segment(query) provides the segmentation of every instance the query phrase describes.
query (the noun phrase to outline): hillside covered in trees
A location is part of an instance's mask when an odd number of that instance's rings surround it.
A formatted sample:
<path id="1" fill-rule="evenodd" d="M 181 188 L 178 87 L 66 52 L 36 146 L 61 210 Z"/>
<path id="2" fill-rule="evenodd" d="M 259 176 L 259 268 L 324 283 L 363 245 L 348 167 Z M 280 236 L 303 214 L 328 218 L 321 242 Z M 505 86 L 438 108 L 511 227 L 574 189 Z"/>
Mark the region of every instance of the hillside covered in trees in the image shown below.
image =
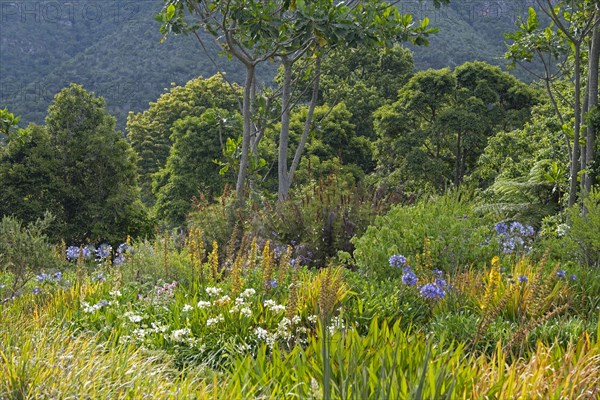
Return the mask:
<path id="1" fill-rule="evenodd" d="M 47 108 L 56 93 L 71 82 L 78 83 L 106 99 L 109 112 L 117 117 L 117 125 L 122 128 L 129 111 L 140 111 L 173 83 L 182 84 L 197 76 L 209 77 L 218 72 L 226 72 L 229 79 L 242 84 L 243 79 L 240 65 L 219 55 L 219 50 L 210 36 L 200 31 L 206 50 L 191 36 L 161 43 L 161 35 L 154 17 L 162 8 L 161 2 L 156 0 L 126 1 L 119 4 L 109 1 L 90 1 L 83 3 L 62 3 L 46 0 L 31 2 L 27 0 L 16 0 L 3 4 L 0 37 L 0 104 L 13 110 L 22 117 L 24 122 L 42 122 Z M 525 15 L 529 4 L 526 0 L 476 1 L 458 2 L 439 8 L 429 1 L 410 0 L 397 3 L 400 11 L 414 14 L 415 19 L 430 18 L 432 26 L 440 27 L 440 33 L 431 39 L 427 48 L 412 48 L 415 52 L 415 64 L 418 69 L 450 67 L 477 60 L 504 66 L 504 33 L 514 29 L 516 17 Z M 268 84 L 274 74 L 274 68 L 266 66 L 260 75 L 262 81 Z M 529 78 L 526 74 L 518 72 L 520 78 Z"/>

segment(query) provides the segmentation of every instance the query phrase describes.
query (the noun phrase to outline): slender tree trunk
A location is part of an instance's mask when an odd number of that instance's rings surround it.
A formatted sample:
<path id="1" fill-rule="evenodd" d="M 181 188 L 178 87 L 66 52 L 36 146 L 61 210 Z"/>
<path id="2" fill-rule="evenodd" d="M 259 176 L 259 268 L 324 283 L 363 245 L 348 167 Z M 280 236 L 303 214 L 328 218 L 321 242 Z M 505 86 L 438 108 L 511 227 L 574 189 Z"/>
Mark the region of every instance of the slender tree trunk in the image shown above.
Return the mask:
<path id="1" fill-rule="evenodd" d="M 455 165 L 455 181 L 454 183 L 456 187 L 458 187 L 460 183 L 461 158 L 462 153 L 461 150 L 461 132 L 462 131 L 458 130 L 457 137 L 457 145 L 455 158 L 456 156 Z"/>
<path id="2" fill-rule="evenodd" d="M 241 205 L 245 204 L 245 185 L 246 181 L 249 157 L 250 144 L 252 133 L 251 107 L 253 88 L 255 76 L 255 65 L 251 64 L 246 64 L 246 75 L 242 108 L 243 122 L 242 151 L 240 161 L 239 171 L 236 186 L 236 192 L 238 204 Z"/>
<path id="3" fill-rule="evenodd" d="M 580 162 L 579 171 L 585 171 L 585 153 L 585 141 L 587 137 L 587 130 L 583 129 L 580 133 Z M 581 115 L 581 124 L 583 124 L 585 120 L 584 117 L 589 108 L 589 90 L 590 88 L 588 83 L 585 87 L 583 95 L 583 102 L 580 113 Z M 585 180 L 582 175 L 580 182 L 580 192 L 583 193 L 584 191 L 584 184 Z"/>
<path id="4" fill-rule="evenodd" d="M 568 203 L 569 207 L 574 205 L 577 199 L 578 187 L 577 179 L 579 173 L 580 151 L 579 141 L 581 122 L 581 42 L 575 42 L 574 70 L 575 82 L 574 116 L 575 120 L 574 127 L 573 148 L 570 172 L 570 186 Z"/>
<path id="5" fill-rule="evenodd" d="M 598 105 L 598 83 L 600 52 L 600 28 L 596 25 L 593 32 L 592 39 L 591 50 L 589 54 L 588 87 L 589 87 L 588 102 L 588 111 Z M 594 183 L 594 177 L 591 170 L 595 161 L 596 133 L 594 127 L 588 125 L 587 134 L 585 160 L 584 191 L 584 195 L 588 194 Z"/>
<path id="6" fill-rule="evenodd" d="M 310 132 L 310 128 L 313 120 L 314 112 L 318 99 L 318 94 L 320 85 L 321 69 L 321 57 L 319 54 L 316 59 L 315 70 L 315 74 L 312 91 L 312 95 L 304 125 L 302 136 L 295 153 L 288 175 L 288 185 L 285 194 L 286 198 L 292 182 L 305 146 Z"/>
<path id="7" fill-rule="evenodd" d="M 287 153 L 289 144 L 289 134 L 291 107 L 292 66 L 292 62 L 286 57 L 281 57 L 284 70 L 282 90 L 282 101 L 281 124 L 279 139 L 278 168 L 278 201 L 284 201 L 287 197 L 290 185 L 290 181 L 288 171 Z"/>

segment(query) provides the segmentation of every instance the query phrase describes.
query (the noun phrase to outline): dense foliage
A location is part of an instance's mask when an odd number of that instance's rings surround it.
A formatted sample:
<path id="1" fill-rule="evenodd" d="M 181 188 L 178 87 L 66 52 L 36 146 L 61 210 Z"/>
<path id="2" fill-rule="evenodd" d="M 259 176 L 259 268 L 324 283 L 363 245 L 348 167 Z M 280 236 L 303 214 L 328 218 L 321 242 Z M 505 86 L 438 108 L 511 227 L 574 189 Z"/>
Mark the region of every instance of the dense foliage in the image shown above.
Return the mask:
<path id="1" fill-rule="evenodd" d="M 145 210 L 140 200 L 135 166 L 136 156 L 130 146 L 114 128 L 115 121 L 104 109 L 104 102 L 78 85 L 72 85 L 59 93 L 49 108 L 45 126 L 41 127 L 33 125 L 9 135 L 7 145 L 2 147 L 0 157 L 0 184 L 3 188 L 0 215 L 5 216 L 14 215 L 26 222 L 33 222 L 49 210 L 55 217 L 51 229 L 51 235 L 56 240 L 65 240 L 78 243 L 104 240 L 115 241 L 122 240 L 129 234 L 137 235 L 143 233 L 148 224 Z"/>

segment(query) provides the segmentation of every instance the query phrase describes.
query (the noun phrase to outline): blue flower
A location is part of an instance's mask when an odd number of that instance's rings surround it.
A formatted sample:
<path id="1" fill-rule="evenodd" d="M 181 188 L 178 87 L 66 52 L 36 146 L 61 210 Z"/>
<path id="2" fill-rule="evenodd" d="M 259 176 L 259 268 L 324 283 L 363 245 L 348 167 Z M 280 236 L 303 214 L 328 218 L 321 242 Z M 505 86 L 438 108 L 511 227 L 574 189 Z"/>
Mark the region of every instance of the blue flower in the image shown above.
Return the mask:
<path id="1" fill-rule="evenodd" d="M 53 280 L 58 281 L 62 279 L 62 272 L 58 271 L 54 273 L 52 277 Z"/>
<path id="2" fill-rule="evenodd" d="M 575 281 L 577 278 L 578 277 L 574 274 L 571 274 L 570 277 L 571 280 Z"/>
<path id="3" fill-rule="evenodd" d="M 393 255 L 389 258 L 389 265 L 396 268 L 400 268 L 406 263 L 407 259 L 402 255 L 395 255 L 397 254 Z"/>
<path id="4" fill-rule="evenodd" d="M 107 244 L 102 244 L 101 246 L 96 249 L 96 254 L 97 260 L 101 261 L 109 257 L 112 250 L 111 246 Z"/>
<path id="5" fill-rule="evenodd" d="M 97 304 L 97 306 L 102 307 L 108 306 L 110 303 L 106 300 L 100 300 Z"/>
<path id="6" fill-rule="evenodd" d="M 506 223 L 504 222 L 500 222 L 495 225 L 495 229 L 497 234 L 501 235 L 506 233 L 508 229 L 508 227 Z"/>
<path id="7" fill-rule="evenodd" d="M 420 295 L 425 298 L 435 300 L 442 299 L 444 298 L 446 294 L 444 290 L 437 285 L 432 283 L 428 283 L 428 284 L 423 285 L 420 290 Z"/>
<path id="8" fill-rule="evenodd" d="M 36 279 L 41 283 L 47 280 L 48 279 L 50 279 L 50 276 L 44 273 L 42 273 L 37 275 L 36 274 Z"/>
<path id="9" fill-rule="evenodd" d="M 38 287 L 34 287 L 32 290 L 33 294 L 37 294 L 36 295 L 41 293 L 42 290 Z"/>
<path id="10" fill-rule="evenodd" d="M 120 265 L 124 263 L 125 259 L 124 255 L 120 254 L 116 256 L 113 261 L 113 265 Z"/>
<path id="11" fill-rule="evenodd" d="M 277 281 L 278 280 L 273 280 L 269 282 L 268 285 L 271 288 L 276 288 L 278 284 Z"/>
<path id="12" fill-rule="evenodd" d="M 92 281 L 100 281 L 105 282 L 106 280 L 106 279 L 102 273 L 100 273 L 98 274 L 92 278 Z"/>
<path id="13" fill-rule="evenodd" d="M 439 278 L 435 279 L 434 283 L 438 288 L 442 289 L 446 288 L 447 284 L 446 280 L 445 280 L 442 278 Z"/>
<path id="14" fill-rule="evenodd" d="M 124 254 L 132 251 L 132 247 L 127 244 L 127 243 L 123 243 L 119 245 L 117 249 L 117 254 Z"/>
<path id="15" fill-rule="evenodd" d="M 417 283 L 418 279 L 415 273 L 411 270 L 407 268 L 406 268 L 402 277 L 402 283 L 409 286 L 413 286 Z"/>
<path id="16" fill-rule="evenodd" d="M 522 276 L 519 276 L 518 281 L 519 279 L 519 282 L 523 283 L 527 283 L 528 281 L 528 277 L 524 275 L 520 275 Z"/>
<path id="17" fill-rule="evenodd" d="M 89 245 L 85 247 L 82 250 L 83 257 L 87 259 L 91 258 L 93 253 L 95 253 L 96 250 L 93 245 Z"/>
<path id="18" fill-rule="evenodd" d="M 77 260 L 79 256 L 79 247 L 75 246 L 69 246 L 66 250 L 66 258 L 69 260 L 74 261 L 72 260 Z"/>
<path id="19" fill-rule="evenodd" d="M 563 269 L 561 269 L 557 271 L 556 276 L 559 278 L 564 279 L 566 276 L 566 271 Z"/>

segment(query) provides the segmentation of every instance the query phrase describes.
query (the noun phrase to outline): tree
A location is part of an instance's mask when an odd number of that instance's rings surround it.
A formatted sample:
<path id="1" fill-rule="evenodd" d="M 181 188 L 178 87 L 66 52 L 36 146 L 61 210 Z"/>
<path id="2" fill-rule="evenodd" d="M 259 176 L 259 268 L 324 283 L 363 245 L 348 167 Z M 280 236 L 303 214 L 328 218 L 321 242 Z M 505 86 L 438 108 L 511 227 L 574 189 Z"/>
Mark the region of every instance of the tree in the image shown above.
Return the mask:
<path id="1" fill-rule="evenodd" d="M 78 85 L 73 84 L 57 94 L 49 108 L 45 127 L 32 126 L 11 136 L 7 148 L 0 160 L 0 182 L 3 188 L 3 200 L 0 215 L 19 215 L 25 222 L 39 219 L 47 209 L 57 216 L 51 228 L 54 239 L 63 239 L 68 242 L 78 243 L 106 241 L 115 242 L 124 240 L 128 234 L 134 235 L 142 233 L 147 224 L 145 209 L 140 201 L 136 178 L 135 154 L 129 145 L 114 128 L 115 120 L 104 109 L 104 99 L 96 97 Z"/>
<path id="2" fill-rule="evenodd" d="M 138 155 L 138 167 L 143 202 L 150 206 L 154 205 L 156 199 L 152 189 L 152 176 L 165 166 L 170 153 L 170 149 L 174 142 L 172 135 L 172 130 L 178 120 L 190 117 L 199 117 L 210 108 L 217 108 L 229 111 L 238 110 L 238 102 L 241 89 L 236 85 L 231 86 L 225 83 L 221 75 L 216 75 L 207 79 L 200 77 L 189 81 L 183 86 L 174 86 L 166 93 L 160 96 L 156 102 L 150 103 L 149 109 L 139 113 L 129 113 L 127 124 L 128 138 Z"/>
<path id="3" fill-rule="evenodd" d="M 62 206 L 57 200 L 57 179 L 60 174 L 59 164 L 53 154 L 50 135 L 43 126 L 31 124 L 26 128 L 13 132 L 7 137 L 7 143 L 0 153 L 0 185 L 2 189 L 0 193 L 0 215 L 5 216 L 11 215 L 24 222 L 34 222 L 37 218 L 41 218 L 46 210 L 51 210 L 56 220 L 61 220 L 63 213 Z"/>
<path id="4" fill-rule="evenodd" d="M 384 106 L 375 113 L 375 125 L 379 138 L 376 145 L 376 157 L 378 161 L 378 175 L 396 185 L 413 185 L 409 190 L 414 190 L 425 182 L 440 191 L 450 185 L 459 186 L 465 177 L 474 166 L 487 143 L 487 139 L 500 130 L 509 130 L 521 127 L 528 120 L 531 108 L 537 101 L 535 92 L 499 68 L 482 62 L 468 62 L 451 71 L 447 68 L 439 70 L 429 70 L 416 72 L 399 93 L 398 100 L 391 105 Z"/>
<path id="5" fill-rule="evenodd" d="M 16 128 L 19 122 L 20 118 L 15 116 L 14 114 L 9 112 L 7 108 L 3 109 L 0 109 L 0 141 L 3 137 L 7 137 L 14 128 Z"/>
<path id="6" fill-rule="evenodd" d="M 572 65 L 572 78 L 574 90 L 572 101 L 573 121 L 572 128 L 563 123 L 563 128 L 569 148 L 570 166 L 570 184 L 568 205 L 572 206 L 578 197 L 580 169 L 584 169 L 583 186 L 584 195 L 591 187 L 593 179 L 591 171 L 595 161 L 596 135 L 592 125 L 587 131 L 582 131 L 584 116 L 598 101 L 598 65 L 600 54 L 600 33 L 597 28 L 600 21 L 600 10 L 596 0 L 565 1 L 535 0 L 538 6 L 551 22 L 550 26 L 541 28 L 535 9 L 530 8 L 527 21 L 521 22 L 518 31 L 508 36 L 513 42 L 506 56 L 516 62 L 531 61 L 536 55 L 546 64 L 545 82 L 548 95 L 561 119 L 567 121 L 561 114 L 556 103 L 552 81 L 544 55 L 554 56 L 563 51 L 570 51 L 570 61 Z M 584 86 L 584 65 L 586 54 L 588 61 L 588 85 Z M 586 140 L 582 151 L 580 138 L 583 134 Z M 588 52 L 586 46 L 590 47 Z"/>
<path id="7" fill-rule="evenodd" d="M 324 51 L 337 46 L 378 45 L 390 45 L 395 41 L 411 41 L 417 44 L 427 44 L 426 37 L 435 31 L 428 28 L 428 19 L 423 20 L 421 24 L 413 24 L 412 15 L 401 15 L 397 8 L 376 0 L 363 2 L 335 3 L 331 0 L 293 1 L 268 0 L 261 2 L 242 0 L 166 0 L 163 12 L 158 18 L 163 24 L 161 30 L 164 34 L 194 32 L 201 27 L 213 34 L 226 53 L 240 61 L 246 70 L 246 77 L 242 107 L 243 127 L 241 157 L 236 190 L 239 201 L 244 201 L 245 180 L 251 148 L 256 149 L 264 131 L 255 127 L 252 118 L 252 105 L 256 96 L 256 67 L 266 60 L 277 60 L 283 67 L 283 77 L 280 94 L 281 104 L 278 162 L 278 196 L 281 201 L 286 198 L 309 133 L 319 88 L 320 62 Z M 293 68 L 301 60 L 313 60 L 312 96 L 310 101 L 303 135 L 296 149 L 291 165 L 288 166 L 289 126 L 292 109 L 295 102 L 293 98 Z M 186 10 L 198 20 L 193 23 L 185 21 Z"/>
<path id="8" fill-rule="evenodd" d="M 192 198 L 201 194 L 209 199 L 223 191 L 225 185 L 228 181 L 228 177 L 220 173 L 219 166 L 215 161 L 221 157 L 224 150 L 226 141 L 236 137 L 241 129 L 241 118 L 239 113 L 219 109 L 209 108 L 200 117 L 188 116 L 177 120 L 172 129 L 172 138 L 174 142 L 165 166 L 153 176 L 153 188 L 157 201 L 155 207 L 157 217 L 173 226 L 184 226 L 186 216 L 192 208 Z"/>

